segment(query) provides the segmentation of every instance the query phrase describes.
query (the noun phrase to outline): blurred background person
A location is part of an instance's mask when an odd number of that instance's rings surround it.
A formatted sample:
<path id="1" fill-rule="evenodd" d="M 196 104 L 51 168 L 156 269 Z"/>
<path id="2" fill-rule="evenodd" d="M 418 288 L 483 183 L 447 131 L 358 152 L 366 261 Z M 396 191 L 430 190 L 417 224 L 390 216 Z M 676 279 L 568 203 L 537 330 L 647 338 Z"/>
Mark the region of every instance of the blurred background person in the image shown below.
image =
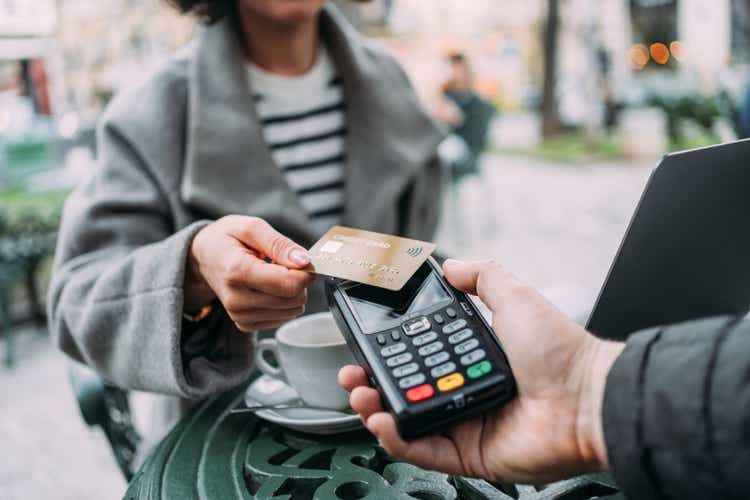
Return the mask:
<path id="1" fill-rule="evenodd" d="M 450 54 L 447 58 L 450 70 L 450 77 L 442 84 L 441 93 L 443 98 L 436 111 L 436 116 L 451 129 L 453 135 L 449 137 L 443 147 L 446 159 L 448 160 L 453 178 L 457 180 L 463 176 L 477 173 L 479 168 L 479 160 L 487 145 L 490 125 L 497 109 L 488 101 L 481 97 L 475 90 L 473 72 L 465 54 L 458 52 Z"/>

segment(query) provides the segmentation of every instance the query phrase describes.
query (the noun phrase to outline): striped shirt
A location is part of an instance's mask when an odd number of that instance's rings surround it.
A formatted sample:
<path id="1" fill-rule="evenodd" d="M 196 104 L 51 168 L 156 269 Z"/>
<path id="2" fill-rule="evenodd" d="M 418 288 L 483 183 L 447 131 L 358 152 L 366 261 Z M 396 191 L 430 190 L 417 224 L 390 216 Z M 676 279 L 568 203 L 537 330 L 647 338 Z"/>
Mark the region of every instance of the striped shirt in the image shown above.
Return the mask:
<path id="1" fill-rule="evenodd" d="M 342 83 L 326 50 L 321 45 L 316 62 L 308 73 L 295 77 L 287 77 L 270 73 L 251 63 L 247 64 L 247 72 L 257 112 L 262 125 L 264 139 L 270 150 L 276 166 L 281 169 L 288 184 L 313 222 L 315 230 L 321 234 L 340 222 L 344 206 L 344 172 L 346 127 L 345 106 Z"/>

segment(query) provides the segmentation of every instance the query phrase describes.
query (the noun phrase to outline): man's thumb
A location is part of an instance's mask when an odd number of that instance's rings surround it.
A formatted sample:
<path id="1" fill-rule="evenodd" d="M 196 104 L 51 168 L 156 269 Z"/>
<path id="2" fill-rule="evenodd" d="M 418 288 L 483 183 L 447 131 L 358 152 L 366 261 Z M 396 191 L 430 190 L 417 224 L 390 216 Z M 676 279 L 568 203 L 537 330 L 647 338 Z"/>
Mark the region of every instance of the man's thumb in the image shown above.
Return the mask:
<path id="1" fill-rule="evenodd" d="M 500 306 L 500 299 L 502 292 L 510 287 L 521 285 L 515 277 L 504 269 L 500 264 L 492 260 L 469 262 L 462 262 L 448 259 L 443 266 L 446 277 L 453 286 L 466 293 L 477 295 L 492 311 L 497 311 Z"/>
<path id="2" fill-rule="evenodd" d="M 443 264 L 443 269 L 446 278 L 451 285 L 460 290 L 468 294 L 476 295 L 476 285 L 481 268 L 484 263 L 480 262 L 467 262 L 451 259 L 447 259 Z"/>

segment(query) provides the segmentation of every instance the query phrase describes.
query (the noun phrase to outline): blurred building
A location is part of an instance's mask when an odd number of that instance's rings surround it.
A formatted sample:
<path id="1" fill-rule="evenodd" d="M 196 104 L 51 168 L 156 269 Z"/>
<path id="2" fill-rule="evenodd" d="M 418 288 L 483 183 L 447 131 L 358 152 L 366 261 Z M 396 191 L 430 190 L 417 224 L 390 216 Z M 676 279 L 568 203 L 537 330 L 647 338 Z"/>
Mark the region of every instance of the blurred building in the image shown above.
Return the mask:
<path id="1" fill-rule="evenodd" d="M 625 102 L 638 101 L 646 88 L 693 89 L 711 93 L 732 68 L 743 67 L 750 54 L 748 31 L 748 0 L 561 0 L 561 24 L 558 90 L 564 119 L 577 124 L 591 119 L 590 104 L 612 99 Z M 16 61 L 41 59 L 45 62 L 52 112 L 57 113 L 72 109 L 84 114 L 96 114 L 114 92 L 140 78 L 193 35 L 194 21 L 178 14 L 163 0 L 0 0 L 0 97 L 24 78 Z M 458 50 L 465 51 L 473 62 L 479 91 L 506 109 L 535 108 L 540 98 L 542 71 L 541 34 L 549 0 L 374 0 L 356 7 L 347 0 L 336 0 L 364 30 L 388 44 L 406 65 L 420 94 L 428 101 L 436 97 L 438 87 L 446 74 L 445 53 Z"/>
<path id="2" fill-rule="evenodd" d="M 729 69 L 744 66 L 748 58 L 748 0 L 561 0 L 560 58 L 558 68 L 562 114 L 566 121 L 579 124 L 587 120 L 591 105 L 609 99 L 635 103 L 653 89 L 713 92 Z M 474 60 L 479 88 L 505 108 L 533 107 L 539 100 L 542 70 L 541 36 L 549 0 L 474 0 L 470 2 L 459 0 L 377 0 L 364 7 L 364 17 L 375 36 L 381 36 L 405 62 L 422 94 L 429 100 L 444 75 L 443 56 L 449 50 L 463 50 Z"/>
<path id="3" fill-rule="evenodd" d="M 56 114 L 62 114 L 74 109 L 79 114 L 96 116 L 112 94 L 122 87 L 131 84 L 190 38 L 195 23 L 188 18 L 179 16 L 162 0 L 143 1 L 137 0 L 100 0 L 96 2 L 81 0 L 3 0 L 0 4 L 0 93 L 14 91 L 23 86 L 23 66 L 28 62 L 36 62 L 49 76 L 50 109 Z"/>

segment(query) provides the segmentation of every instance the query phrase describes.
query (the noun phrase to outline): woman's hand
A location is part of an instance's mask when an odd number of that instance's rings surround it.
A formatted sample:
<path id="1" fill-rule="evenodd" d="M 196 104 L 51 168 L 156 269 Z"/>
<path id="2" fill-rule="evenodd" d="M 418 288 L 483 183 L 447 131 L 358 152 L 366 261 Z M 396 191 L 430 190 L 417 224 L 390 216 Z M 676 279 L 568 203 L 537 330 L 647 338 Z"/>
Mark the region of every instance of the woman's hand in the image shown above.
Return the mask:
<path id="1" fill-rule="evenodd" d="M 466 263 L 447 261 L 444 268 L 447 279 L 456 287 L 471 294 L 478 294 L 493 312 L 493 326 L 507 353 L 518 386 L 518 396 L 505 406 L 459 424 L 446 433 L 405 442 L 398 434 L 393 416 L 385 412 L 378 392 L 369 386 L 364 369 L 352 366 L 343 368 L 339 375 L 340 384 L 351 393 L 350 404 L 389 453 L 420 466 L 454 474 L 474 476 L 502 482 L 543 483 L 606 468 L 607 460 L 601 424 L 601 410 L 606 377 L 613 363 L 623 348 L 623 344 L 599 340 L 559 312 L 532 288 L 521 283 L 494 262 Z"/>
<path id="2" fill-rule="evenodd" d="M 307 251 L 276 231 L 264 220 L 254 217 L 232 215 L 220 219 L 199 231 L 193 240 L 190 248 L 185 283 L 185 312 L 195 312 L 217 297 L 240 331 L 245 332 L 273 328 L 303 314 L 307 298 L 307 288 L 315 278 L 313 274 L 300 270 L 308 265 L 310 261 Z"/>

